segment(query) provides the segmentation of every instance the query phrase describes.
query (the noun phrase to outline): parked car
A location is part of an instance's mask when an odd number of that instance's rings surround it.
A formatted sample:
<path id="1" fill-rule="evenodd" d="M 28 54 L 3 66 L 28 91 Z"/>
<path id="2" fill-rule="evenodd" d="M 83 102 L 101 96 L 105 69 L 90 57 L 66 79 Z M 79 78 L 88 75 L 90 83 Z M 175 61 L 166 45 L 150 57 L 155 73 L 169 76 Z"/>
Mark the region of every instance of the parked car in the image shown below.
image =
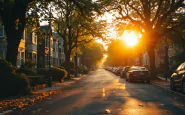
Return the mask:
<path id="1" fill-rule="evenodd" d="M 131 66 L 127 66 L 123 67 L 123 68 L 121 72 L 121 75 L 119 75 L 123 78 L 127 77 L 126 76 L 126 72 L 127 73 L 130 67 Z"/>
<path id="2" fill-rule="evenodd" d="M 113 68 L 113 73 L 116 74 L 116 73 L 118 69 L 119 68 L 114 67 L 116 68 Z"/>
<path id="3" fill-rule="evenodd" d="M 122 69 L 122 67 L 119 67 L 116 71 L 116 75 L 119 75 L 117 76 L 121 75 Z"/>
<path id="4" fill-rule="evenodd" d="M 130 67 L 130 68 L 126 74 L 126 81 L 130 81 L 128 82 L 135 81 L 145 81 L 149 83 L 150 83 L 150 73 L 147 68 L 146 68 L 142 66 L 134 66 Z"/>
<path id="5" fill-rule="evenodd" d="M 178 67 L 172 75 L 171 74 L 170 81 L 170 86 L 172 90 L 176 90 L 176 88 L 180 88 L 183 94 L 184 93 L 185 95 L 185 62 L 180 65 Z"/>

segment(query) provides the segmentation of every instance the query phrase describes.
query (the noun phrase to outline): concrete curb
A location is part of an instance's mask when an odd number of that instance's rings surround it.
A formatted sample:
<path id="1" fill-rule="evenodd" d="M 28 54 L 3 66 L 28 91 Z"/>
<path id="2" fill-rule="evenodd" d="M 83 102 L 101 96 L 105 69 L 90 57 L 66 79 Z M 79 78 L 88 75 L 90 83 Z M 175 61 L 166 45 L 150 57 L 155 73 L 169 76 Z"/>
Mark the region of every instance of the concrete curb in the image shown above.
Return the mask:
<path id="1" fill-rule="evenodd" d="M 151 83 L 151 84 L 159 87 L 164 89 L 168 91 L 176 94 L 181 96 L 185 98 L 185 95 L 178 92 L 176 92 L 170 89 L 164 87 L 156 83 L 152 82 Z"/>
<path id="2" fill-rule="evenodd" d="M 73 80 L 73 82 L 69 83 L 69 81 L 66 81 L 66 85 L 64 85 L 60 88 L 57 89 L 62 90 L 63 89 L 71 86 L 77 82 L 78 82 L 87 77 L 89 74 L 86 75 L 82 75 L 84 76 L 79 78 L 81 79 L 77 80 Z M 4 111 L 1 113 L 0 114 L 1 115 L 5 115 L 9 114 L 18 109 L 19 108 L 12 108 L 14 109 Z M 64 81 L 64 83 L 65 83 L 65 82 Z M 68 84 L 67 85 L 67 83 L 68 83 Z M 53 88 L 53 90 L 54 90 L 54 89 Z"/>

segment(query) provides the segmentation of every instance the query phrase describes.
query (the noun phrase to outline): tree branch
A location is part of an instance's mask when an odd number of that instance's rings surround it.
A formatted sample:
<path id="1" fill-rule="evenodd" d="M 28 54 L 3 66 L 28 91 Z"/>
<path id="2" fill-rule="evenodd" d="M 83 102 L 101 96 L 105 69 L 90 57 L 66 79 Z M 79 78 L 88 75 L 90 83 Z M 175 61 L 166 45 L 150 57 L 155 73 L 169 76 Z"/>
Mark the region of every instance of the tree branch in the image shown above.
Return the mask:
<path id="1" fill-rule="evenodd" d="M 173 2 L 171 3 L 175 5 L 171 5 L 171 8 L 159 19 L 156 25 L 156 28 L 160 28 L 158 27 L 161 26 L 164 20 L 166 20 L 168 16 L 175 12 L 177 9 L 183 5 L 184 0 L 179 0 L 178 2 L 174 3 Z"/>
<path id="2" fill-rule="evenodd" d="M 160 12 L 163 1 L 164 0 L 160 0 L 159 3 L 157 11 L 154 18 L 153 17 L 152 23 L 154 23 L 159 17 L 159 12 Z"/>

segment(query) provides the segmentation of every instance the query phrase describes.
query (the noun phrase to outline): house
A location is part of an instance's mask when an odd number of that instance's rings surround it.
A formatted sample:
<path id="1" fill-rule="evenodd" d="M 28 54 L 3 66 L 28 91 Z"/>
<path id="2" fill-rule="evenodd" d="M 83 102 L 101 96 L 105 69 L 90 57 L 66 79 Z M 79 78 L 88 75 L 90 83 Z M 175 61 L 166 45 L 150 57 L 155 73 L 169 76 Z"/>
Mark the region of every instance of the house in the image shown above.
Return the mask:
<path id="1" fill-rule="evenodd" d="M 61 38 L 58 38 L 58 53 L 59 63 L 59 67 L 65 60 L 65 56 L 63 44 L 63 38 L 59 37 Z"/>
<path id="2" fill-rule="evenodd" d="M 26 50 L 25 45 L 25 32 L 24 30 L 22 37 L 22 38 L 19 45 L 18 50 L 17 63 L 17 67 L 20 67 L 24 62 L 25 64 L 25 48 Z M 7 49 L 6 34 L 4 29 L 4 25 L 0 24 L 0 56 L 2 56 L 5 60 L 6 56 Z"/>
<path id="3" fill-rule="evenodd" d="M 59 66 L 59 37 L 57 33 L 53 33 L 53 65 L 55 66 Z"/>
<path id="4" fill-rule="evenodd" d="M 49 67 L 49 53 L 50 55 L 50 63 L 52 67 L 53 65 L 53 37 L 49 35 L 50 27 L 49 25 L 43 25 L 45 26 L 40 26 L 40 29 L 39 30 L 41 34 L 41 37 L 40 35 L 37 41 L 38 42 L 37 51 L 38 53 L 37 58 L 37 66 L 40 67 Z M 49 51 L 49 46 L 50 48 L 50 54 Z M 50 41 L 50 45 L 49 43 Z"/>
<path id="5" fill-rule="evenodd" d="M 36 32 L 34 30 L 36 29 L 31 29 L 31 30 L 28 28 L 25 29 L 25 33 L 26 47 L 26 59 L 31 60 L 33 62 L 37 63 L 37 47 L 38 43 L 37 36 Z"/>

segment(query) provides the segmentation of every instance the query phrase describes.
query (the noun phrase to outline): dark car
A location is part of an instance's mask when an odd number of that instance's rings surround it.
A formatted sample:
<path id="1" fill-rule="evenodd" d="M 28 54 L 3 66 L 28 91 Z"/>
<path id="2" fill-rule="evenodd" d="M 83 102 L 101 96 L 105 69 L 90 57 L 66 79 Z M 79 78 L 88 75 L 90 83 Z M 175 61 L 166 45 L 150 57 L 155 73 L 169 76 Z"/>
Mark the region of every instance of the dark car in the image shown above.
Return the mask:
<path id="1" fill-rule="evenodd" d="M 121 75 L 119 75 L 123 78 L 127 77 L 126 76 L 126 72 L 127 73 L 130 67 L 131 66 L 127 66 L 123 67 L 123 68 L 121 72 Z"/>
<path id="2" fill-rule="evenodd" d="M 122 69 L 120 66 L 116 71 L 116 75 L 119 75 L 117 76 L 121 75 Z"/>
<path id="3" fill-rule="evenodd" d="M 150 73 L 147 69 L 147 68 L 140 66 L 134 66 L 130 67 L 130 68 L 126 74 L 126 81 L 130 81 L 128 82 L 135 81 L 145 81 L 149 83 L 150 83 Z"/>
<path id="4" fill-rule="evenodd" d="M 185 62 L 181 64 L 175 71 L 171 76 L 170 81 L 170 86 L 172 90 L 176 90 L 176 88 L 179 88 L 183 91 L 181 92 L 185 94 Z"/>

